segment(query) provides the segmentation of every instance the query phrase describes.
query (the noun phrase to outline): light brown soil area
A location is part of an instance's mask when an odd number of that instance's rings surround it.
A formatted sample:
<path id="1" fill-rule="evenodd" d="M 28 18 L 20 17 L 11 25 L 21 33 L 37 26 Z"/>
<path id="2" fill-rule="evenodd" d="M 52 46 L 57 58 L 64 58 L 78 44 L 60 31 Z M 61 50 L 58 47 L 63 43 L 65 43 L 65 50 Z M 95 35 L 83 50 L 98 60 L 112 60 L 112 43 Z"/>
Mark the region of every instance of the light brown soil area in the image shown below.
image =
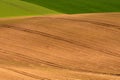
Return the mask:
<path id="1" fill-rule="evenodd" d="M 97 14 L 88 14 L 66 15 L 52 16 L 34 17 L 10 19 L 1 19 L 0 22 L 0 80 L 120 80 L 120 13 L 101 13 Z"/>

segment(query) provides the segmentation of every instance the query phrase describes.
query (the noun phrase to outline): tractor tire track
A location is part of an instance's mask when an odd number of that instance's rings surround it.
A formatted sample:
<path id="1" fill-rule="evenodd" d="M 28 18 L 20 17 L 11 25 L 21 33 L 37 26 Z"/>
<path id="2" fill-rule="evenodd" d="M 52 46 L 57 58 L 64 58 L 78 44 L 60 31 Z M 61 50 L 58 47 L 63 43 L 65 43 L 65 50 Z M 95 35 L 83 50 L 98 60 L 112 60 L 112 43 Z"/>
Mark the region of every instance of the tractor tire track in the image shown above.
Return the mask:
<path id="1" fill-rule="evenodd" d="M 0 67 L 0 68 L 8 70 L 22 75 L 33 78 L 33 79 L 42 80 L 51 80 L 53 79 L 49 79 L 47 78 L 41 77 L 37 75 L 32 74 L 24 71 L 20 71 L 12 68 L 4 67 Z"/>
<path id="2" fill-rule="evenodd" d="M 108 50 L 104 49 L 102 49 L 90 46 L 77 41 L 71 39 L 67 39 L 62 37 L 50 34 L 38 31 L 25 28 L 15 26 L 6 24 L 4 24 L 0 25 L 1 26 L 3 27 L 1 28 L 7 28 L 21 31 L 33 34 L 41 35 L 41 36 L 50 38 L 61 41 L 74 45 L 86 48 L 95 50 L 101 52 L 105 53 L 112 56 L 120 57 L 120 54 L 118 53 L 112 52 Z"/>
<path id="3" fill-rule="evenodd" d="M 6 50 L 0 49 L 0 53 L 1 51 L 5 57 L 4 53 L 5 54 L 7 54 L 13 57 L 13 58 L 17 58 L 21 60 L 19 61 L 24 61 L 30 64 L 36 65 L 37 64 L 41 64 L 41 63 L 45 65 L 46 65 L 57 68 L 64 69 L 72 71 L 82 72 L 95 74 L 102 75 L 115 76 L 120 76 L 120 74 L 108 73 L 98 72 L 81 69 L 77 69 L 73 68 L 66 66 L 68 67 L 62 66 L 64 65 L 57 64 L 50 62 L 38 59 L 38 58 L 29 57 L 29 56 L 18 53 Z M 13 56 L 11 54 L 12 52 Z M 5 56 L 8 57 L 10 56 Z"/>
<path id="4" fill-rule="evenodd" d="M 103 26 L 109 28 L 110 27 L 118 29 L 120 29 L 120 26 L 118 25 L 116 25 L 108 23 L 104 23 L 99 21 L 100 22 L 96 21 L 84 20 L 71 19 L 61 18 L 55 18 L 57 19 L 61 19 L 65 20 L 76 21 L 74 22 L 78 21 L 76 22 L 82 22 L 94 24 L 99 25 L 102 27 Z"/>
<path id="5" fill-rule="evenodd" d="M 60 65 L 47 61 L 41 60 L 37 58 L 29 57 L 29 56 L 18 53 L 6 50 L 0 49 L 0 52 L 7 54 L 15 58 L 17 58 L 21 60 L 22 61 L 24 61 L 28 63 L 36 65 L 36 64 L 41 65 L 39 64 L 44 64 L 50 66 L 59 68 L 63 68 L 64 70 L 64 67 Z M 7 57 L 9 57 L 8 55 Z M 11 53 L 12 53 L 12 54 L 11 55 Z"/>
<path id="6" fill-rule="evenodd" d="M 59 18 L 45 17 L 40 17 L 41 18 L 53 19 L 64 20 L 78 22 L 83 22 L 97 25 L 101 25 L 98 27 L 102 27 L 103 25 L 103 29 L 105 27 L 109 28 L 113 28 L 120 29 L 120 25 L 110 24 L 111 23 L 99 22 L 101 21 L 97 22 L 99 21 L 94 21 L 81 19 L 77 19 L 63 18 Z M 33 18 L 28 18 L 31 19 L 37 19 L 38 18 L 39 20 L 39 17 L 32 17 Z"/>
<path id="7" fill-rule="evenodd" d="M 94 71 L 82 69 L 69 67 L 70 66 L 66 66 L 59 64 L 44 60 L 43 60 L 36 58 L 31 57 L 26 55 L 20 54 L 22 53 L 17 53 L 13 51 L 3 50 L 5 49 L 0 49 L 1 54 L 0 52 L 1 55 L 2 53 L 2 56 L 10 57 L 10 58 L 12 57 L 20 59 L 20 61 L 26 62 L 27 63 L 36 65 L 37 64 L 43 64 L 53 67 L 63 69 L 74 71 L 83 72 L 95 74 L 102 75 L 115 76 L 120 77 L 120 74 L 119 73 L 117 74 L 110 72 L 112 73 L 106 72 Z M 41 36 L 50 38 L 61 41 L 74 45 L 86 48 L 95 50 L 106 54 L 109 55 L 119 58 L 120 58 L 120 54 L 116 52 L 113 52 L 109 50 L 95 47 L 93 46 L 87 45 L 81 42 L 70 39 L 69 39 L 59 36 L 47 33 L 35 30 L 24 28 L 8 24 L 1 24 L 0 26 L 1 26 L 0 28 L 6 28 L 15 30 L 22 31 L 27 33 L 39 35 Z M 120 29 L 120 26 L 118 25 L 106 23 L 94 21 L 84 20 L 69 19 L 63 18 L 53 18 L 47 17 L 45 18 L 55 19 L 64 20 L 76 22 L 83 22 L 92 24 L 97 25 L 106 29 L 110 29 L 112 30 L 113 28 L 118 29 Z M 45 79 L 38 76 L 24 72 L 17 71 L 13 69 L 9 68 L 5 68 L 14 72 L 17 72 L 24 75 L 24 74 L 28 74 L 25 76 L 32 76 L 36 79 L 43 79 L 43 80 Z M 7 56 L 4 54 L 8 54 Z M 35 19 L 34 17 L 33 19 Z M 48 80 L 50 80 L 49 78 Z"/>

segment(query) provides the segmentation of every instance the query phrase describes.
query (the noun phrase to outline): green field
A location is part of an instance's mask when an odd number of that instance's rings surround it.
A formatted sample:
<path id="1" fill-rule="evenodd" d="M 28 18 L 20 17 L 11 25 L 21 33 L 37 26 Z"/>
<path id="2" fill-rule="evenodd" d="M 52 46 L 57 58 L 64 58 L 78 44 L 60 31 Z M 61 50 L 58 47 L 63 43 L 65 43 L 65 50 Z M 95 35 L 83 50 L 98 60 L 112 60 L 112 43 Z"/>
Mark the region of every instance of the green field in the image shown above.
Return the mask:
<path id="1" fill-rule="evenodd" d="M 90 13 L 107 12 L 120 12 L 120 0 L 0 0 L 0 17 L 4 17 L 21 16 L 26 16 L 37 15 L 54 14 L 64 13 L 65 14 L 73 14 L 86 13 Z"/>
<path id="2" fill-rule="evenodd" d="M 52 14 L 58 14 L 58 12 L 48 9 L 39 5 L 34 4 L 30 3 L 20 0 L 0 0 L 0 17 L 6 17 L 21 16 L 26 16 L 37 15 Z"/>

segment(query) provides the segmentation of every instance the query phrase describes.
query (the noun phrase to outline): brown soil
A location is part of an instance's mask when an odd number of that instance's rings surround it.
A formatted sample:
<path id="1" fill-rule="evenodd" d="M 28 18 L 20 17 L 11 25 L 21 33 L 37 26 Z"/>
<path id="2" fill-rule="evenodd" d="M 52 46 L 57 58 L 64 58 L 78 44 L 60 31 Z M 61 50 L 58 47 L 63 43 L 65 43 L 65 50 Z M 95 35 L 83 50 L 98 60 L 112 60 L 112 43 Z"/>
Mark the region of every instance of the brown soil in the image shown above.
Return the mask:
<path id="1" fill-rule="evenodd" d="M 0 22 L 0 80 L 120 80 L 120 13 L 102 13 L 98 14 L 87 14 L 67 15 L 51 16 L 35 17 L 31 17 L 11 19 L 1 19 Z"/>

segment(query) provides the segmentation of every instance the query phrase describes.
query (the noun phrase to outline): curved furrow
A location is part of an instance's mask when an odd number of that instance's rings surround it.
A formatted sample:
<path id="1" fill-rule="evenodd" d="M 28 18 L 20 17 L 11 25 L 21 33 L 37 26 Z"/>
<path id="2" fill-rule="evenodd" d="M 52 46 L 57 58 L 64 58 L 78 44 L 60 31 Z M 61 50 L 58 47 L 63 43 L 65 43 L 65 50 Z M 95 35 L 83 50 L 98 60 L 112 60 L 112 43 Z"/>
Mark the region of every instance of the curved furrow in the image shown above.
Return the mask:
<path id="1" fill-rule="evenodd" d="M 100 15 L 99 13 L 98 18 L 96 14 L 94 18 L 87 16 L 68 16 L 64 16 L 56 17 L 58 16 L 34 17 L 21 19 L 9 20 L 1 22 L 0 23 L 0 64 L 1 72 L 5 73 L 0 75 L 2 79 L 4 75 L 9 75 L 8 78 L 10 77 L 11 73 L 13 73 L 13 78 L 15 75 L 15 79 L 20 77 L 16 75 L 21 75 L 23 79 L 30 78 L 37 80 L 88 80 L 86 79 L 95 80 L 119 80 L 120 78 L 120 60 L 120 49 L 119 39 L 120 28 L 119 21 L 115 22 L 118 24 L 115 24 L 113 20 L 108 20 L 114 18 L 109 16 L 105 17 L 107 19 L 101 19 L 105 16 L 104 15 Z M 4 72 L 10 72 L 7 74 Z M 96 20 L 93 19 L 98 19 Z"/>
<path id="2" fill-rule="evenodd" d="M 33 34 L 41 35 L 42 36 L 54 39 L 58 40 L 72 44 L 77 46 L 84 47 L 90 49 L 96 50 L 100 52 L 106 53 L 106 54 L 118 57 L 120 57 L 120 54 L 118 53 L 112 52 L 108 50 L 104 49 L 96 48 L 82 43 L 71 39 L 68 39 L 58 36 L 47 33 L 34 30 L 20 27 L 15 26 L 6 24 L 2 24 L 2 26 L 1 24 L 2 28 L 7 28 L 21 31 L 26 32 Z"/>
<path id="3" fill-rule="evenodd" d="M 91 24 L 100 25 L 100 27 L 114 28 L 119 29 L 120 29 L 120 25 L 117 25 L 103 22 L 90 20 L 81 19 L 77 19 L 67 18 L 59 18 L 45 17 L 41 17 L 40 18 L 53 19 L 57 19 L 70 21 L 79 22 L 90 23 Z M 40 17 L 33 17 L 34 18 L 29 18 L 32 19 L 36 19 Z"/>
<path id="4" fill-rule="evenodd" d="M 4 69 L 15 72 L 22 75 L 33 78 L 39 80 L 51 80 L 53 79 L 44 78 L 34 74 L 29 73 L 24 71 L 20 71 L 12 68 L 6 67 L 1 67 L 0 65 L 0 68 Z"/>
<path id="5" fill-rule="evenodd" d="M 73 71 L 85 72 L 86 73 L 98 74 L 99 76 L 99 74 L 102 75 L 100 74 L 105 75 L 118 76 L 120 76 L 120 74 L 108 73 L 99 72 L 91 71 L 82 69 L 78 69 L 70 68 L 68 65 L 68 67 L 58 64 L 46 61 L 38 59 L 39 58 L 34 58 L 29 56 L 18 53 L 6 50 L 0 49 L 0 52 L 4 54 L 7 54 L 6 58 L 7 56 L 9 59 L 9 56 L 12 56 L 14 58 L 20 59 L 21 62 L 25 61 L 26 62 L 29 64 L 37 65 L 38 64 L 42 64 L 53 67 L 58 68 L 65 69 Z M 11 53 L 12 53 L 12 54 L 11 55 Z M 4 55 L 4 56 L 5 56 L 6 55 Z"/>

